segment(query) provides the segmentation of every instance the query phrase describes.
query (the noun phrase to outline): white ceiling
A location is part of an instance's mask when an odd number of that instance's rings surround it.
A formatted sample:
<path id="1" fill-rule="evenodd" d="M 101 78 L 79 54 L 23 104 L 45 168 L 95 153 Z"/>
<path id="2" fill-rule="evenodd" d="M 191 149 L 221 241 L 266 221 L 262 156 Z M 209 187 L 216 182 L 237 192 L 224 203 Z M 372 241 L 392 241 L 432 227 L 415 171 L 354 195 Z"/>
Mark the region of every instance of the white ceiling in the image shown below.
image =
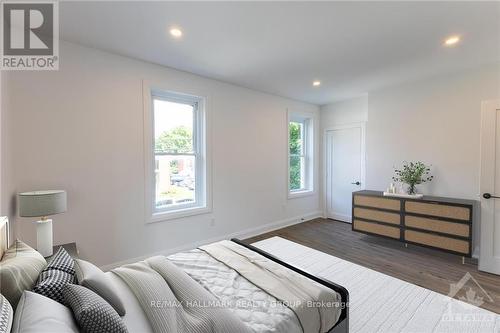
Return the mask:
<path id="1" fill-rule="evenodd" d="M 500 60 L 500 2 L 251 2 L 60 2 L 61 37 L 65 40 L 105 50 L 267 92 L 317 104 L 324 104 L 336 100 L 348 98 L 404 81 L 493 62 Z M 461 34 L 463 42 L 453 48 L 442 47 L 443 39 L 452 34 Z M 182 40 L 174 40 L 167 32 L 172 25 L 180 26 L 184 33 Z M 321 87 L 311 87 L 314 79 L 322 80 Z"/>

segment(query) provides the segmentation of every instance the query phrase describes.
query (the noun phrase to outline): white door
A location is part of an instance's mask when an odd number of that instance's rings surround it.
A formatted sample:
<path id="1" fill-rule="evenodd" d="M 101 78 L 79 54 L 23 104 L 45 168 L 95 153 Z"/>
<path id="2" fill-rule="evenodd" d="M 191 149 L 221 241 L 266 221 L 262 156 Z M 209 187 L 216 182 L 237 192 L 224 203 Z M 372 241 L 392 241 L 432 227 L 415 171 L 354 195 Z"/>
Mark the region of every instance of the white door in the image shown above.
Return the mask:
<path id="1" fill-rule="evenodd" d="M 496 274 L 500 274 L 500 198 L 495 198 L 500 196 L 500 101 L 488 101 L 482 103 L 481 124 L 481 173 L 480 180 L 481 202 L 481 223 L 480 246 L 479 271 L 480 270 Z"/>
<path id="2" fill-rule="evenodd" d="M 326 217 L 347 222 L 351 222 L 352 210 L 352 192 L 359 190 L 364 187 L 364 125 L 360 124 L 332 129 L 326 132 Z"/>

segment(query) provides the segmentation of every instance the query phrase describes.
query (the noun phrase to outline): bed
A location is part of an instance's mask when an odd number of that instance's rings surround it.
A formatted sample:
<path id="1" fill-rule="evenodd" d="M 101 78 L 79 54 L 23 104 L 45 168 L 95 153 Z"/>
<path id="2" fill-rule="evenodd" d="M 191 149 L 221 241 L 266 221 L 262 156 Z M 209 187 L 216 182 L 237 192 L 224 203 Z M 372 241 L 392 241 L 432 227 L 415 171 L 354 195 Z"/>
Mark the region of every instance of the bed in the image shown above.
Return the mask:
<path id="1" fill-rule="evenodd" d="M 184 271 L 197 282 L 227 304 L 231 304 L 231 310 L 255 332 L 281 332 L 298 333 L 303 331 L 293 311 L 283 305 L 277 305 L 271 308 L 257 306 L 256 300 L 267 302 L 275 301 L 274 297 L 254 285 L 235 271 L 208 255 L 200 249 L 195 249 L 177 253 L 166 257 Z M 276 258 L 270 254 L 253 246 L 233 238 L 231 241 L 255 252 L 322 285 L 335 291 L 341 298 L 341 303 L 348 305 L 339 309 L 339 317 L 335 324 L 327 332 L 348 332 L 348 308 L 349 294 L 347 290 L 341 286 L 334 283 L 309 274 Z M 123 318 L 130 330 L 140 332 L 154 332 L 147 317 L 143 312 L 139 303 L 127 284 L 112 270 L 106 273 L 118 290 L 127 309 L 127 313 Z M 245 299 L 247 303 L 237 303 L 240 299 Z M 251 302 L 250 308 L 245 306 Z M 233 287 L 238 285 L 238 291 Z"/>
<path id="2" fill-rule="evenodd" d="M 176 253 L 167 257 L 152 257 L 146 266 L 143 262 L 123 266 L 109 272 L 103 273 L 118 295 L 125 309 L 122 319 L 129 332 L 139 332 L 144 333 L 170 331 L 159 326 L 158 321 L 171 321 L 170 317 L 156 318 L 156 322 L 152 318 L 159 315 L 157 309 L 150 310 L 145 302 L 150 300 L 146 295 L 138 294 L 138 290 L 147 289 L 151 284 L 145 285 L 148 276 L 138 271 L 147 266 L 154 267 L 154 262 L 159 263 L 160 268 L 155 268 L 159 274 L 164 276 L 168 287 L 172 288 L 176 297 L 179 297 L 175 284 L 175 274 L 181 274 L 182 284 L 186 283 L 185 275 L 190 276 L 189 283 L 193 283 L 187 292 L 198 288 L 210 294 L 224 306 L 223 311 L 231 312 L 232 320 L 236 319 L 249 332 L 311 332 L 311 327 L 320 327 L 322 332 L 348 332 L 349 310 L 349 293 L 344 287 L 312 275 L 298 268 L 284 262 L 260 249 L 236 239 L 211 244 L 193 250 Z M 302 313 L 298 312 L 297 308 L 283 300 L 273 289 L 280 289 L 275 285 L 270 290 L 265 280 L 261 282 L 261 274 L 247 274 L 244 269 L 252 266 L 238 266 L 238 259 L 244 254 L 248 254 L 253 262 L 260 262 L 270 274 L 278 276 L 284 272 L 289 275 L 298 276 L 301 283 L 305 282 L 313 288 L 324 288 L 337 297 L 335 308 L 322 309 L 322 305 L 314 305 L 322 315 L 320 326 L 315 324 L 306 327 L 310 315 L 315 311 L 309 309 Z M 239 253 L 223 262 L 217 251 L 226 248 L 238 249 Z M 166 262 L 173 265 L 178 272 L 162 270 Z M 8 223 L 0 223 L 0 232 L 6 233 Z M 0 251 L 5 251 L 5 238 L 0 238 Z M 161 286 L 152 289 L 154 294 L 162 294 Z M 260 286 L 255 283 L 255 275 Z M 221 322 L 220 317 L 214 322 Z M 208 310 L 204 314 L 213 313 Z"/>

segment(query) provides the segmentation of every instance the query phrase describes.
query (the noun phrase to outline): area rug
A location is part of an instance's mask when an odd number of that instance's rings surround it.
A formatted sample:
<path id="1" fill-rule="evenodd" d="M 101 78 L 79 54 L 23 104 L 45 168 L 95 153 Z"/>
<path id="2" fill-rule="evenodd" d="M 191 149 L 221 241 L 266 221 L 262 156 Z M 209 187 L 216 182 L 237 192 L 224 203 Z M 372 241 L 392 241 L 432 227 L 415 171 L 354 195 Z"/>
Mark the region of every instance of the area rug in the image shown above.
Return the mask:
<path id="1" fill-rule="evenodd" d="M 285 261 L 309 272 L 343 286 L 348 289 L 350 296 L 350 314 L 349 332 L 382 332 L 386 333 L 397 332 L 447 332 L 451 333 L 460 332 L 500 332 L 500 316 L 494 313 L 404 281 L 293 242 L 279 237 L 273 237 L 252 244 L 266 251 Z"/>

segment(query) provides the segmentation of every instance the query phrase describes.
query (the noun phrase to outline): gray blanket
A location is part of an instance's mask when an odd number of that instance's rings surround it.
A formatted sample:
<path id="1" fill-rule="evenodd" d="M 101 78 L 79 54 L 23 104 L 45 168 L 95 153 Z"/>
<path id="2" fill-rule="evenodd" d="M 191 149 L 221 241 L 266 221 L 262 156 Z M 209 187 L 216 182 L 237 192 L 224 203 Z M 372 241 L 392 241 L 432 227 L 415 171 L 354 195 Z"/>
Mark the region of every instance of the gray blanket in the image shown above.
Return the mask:
<path id="1" fill-rule="evenodd" d="M 299 274 L 275 262 L 268 259 L 257 253 L 230 241 L 219 241 L 199 248 L 216 259 L 235 270 L 252 283 L 284 303 L 295 313 L 301 324 L 304 333 L 323 333 L 328 331 L 339 319 L 341 312 L 341 298 L 338 293 Z"/>
<path id="2" fill-rule="evenodd" d="M 155 333 L 175 333 L 179 332 L 200 333 L 233 333 L 238 332 L 245 333 L 251 331 L 237 317 L 219 303 L 217 299 L 183 271 L 169 261 L 165 257 L 157 256 L 140 262 L 123 266 L 112 271 L 122 278 L 134 293 L 147 316 Z"/>

